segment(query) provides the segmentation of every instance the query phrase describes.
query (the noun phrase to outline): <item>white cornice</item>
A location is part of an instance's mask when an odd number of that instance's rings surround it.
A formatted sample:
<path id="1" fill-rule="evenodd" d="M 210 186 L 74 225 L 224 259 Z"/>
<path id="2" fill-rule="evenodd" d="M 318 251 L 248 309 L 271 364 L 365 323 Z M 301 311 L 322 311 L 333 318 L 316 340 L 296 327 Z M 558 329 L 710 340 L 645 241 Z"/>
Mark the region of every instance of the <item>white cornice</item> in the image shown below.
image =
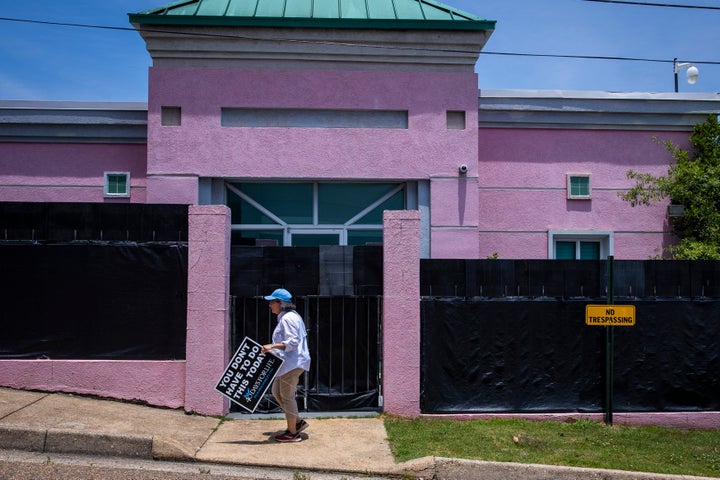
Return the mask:
<path id="1" fill-rule="evenodd" d="M 493 31 L 436 31 L 416 30 L 410 31 L 323 29 L 198 27 L 177 27 L 153 26 L 151 30 L 138 27 L 155 66 L 266 69 L 328 69 L 351 70 L 418 71 L 473 72 L 480 52 Z"/>
<path id="2" fill-rule="evenodd" d="M 59 102 L 37 101 L 0 101 L 0 141 L 11 142 L 24 142 L 143 143 L 147 142 L 147 103 L 141 102 Z"/>
<path id="3" fill-rule="evenodd" d="M 693 126 L 706 120 L 709 115 L 720 113 L 720 93 L 661 93 L 639 92 L 604 92 L 549 90 L 479 90 L 479 128 L 495 127 L 516 128 L 557 128 L 647 130 L 691 130 Z"/>

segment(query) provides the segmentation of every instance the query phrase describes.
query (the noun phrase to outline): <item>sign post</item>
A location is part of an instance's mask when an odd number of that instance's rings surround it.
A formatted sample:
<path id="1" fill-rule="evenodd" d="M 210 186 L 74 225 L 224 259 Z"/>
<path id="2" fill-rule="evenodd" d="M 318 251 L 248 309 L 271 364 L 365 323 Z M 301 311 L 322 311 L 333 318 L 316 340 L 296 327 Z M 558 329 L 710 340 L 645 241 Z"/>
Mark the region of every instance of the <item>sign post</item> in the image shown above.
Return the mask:
<path id="1" fill-rule="evenodd" d="M 606 337 L 605 348 L 605 423 L 611 426 L 613 421 L 614 350 L 614 328 L 618 326 L 634 326 L 636 323 L 636 310 L 634 305 L 614 305 L 612 292 L 613 284 L 612 280 L 608 280 L 608 304 L 604 305 L 586 305 L 585 310 L 585 323 L 590 326 L 601 326 L 605 328 Z M 612 274 L 612 267 L 610 262 L 608 269 L 610 277 Z"/>
<path id="2" fill-rule="evenodd" d="M 606 425 L 613 425 L 613 407 L 614 361 L 614 326 L 605 326 L 606 332 L 606 378 L 605 413 L 605 421 Z M 614 305 L 614 256 L 608 256 L 608 282 L 607 305 Z"/>
<path id="3" fill-rule="evenodd" d="M 605 328 L 605 419 L 606 425 L 612 425 L 613 421 L 614 357 L 614 327 L 619 326 L 634 326 L 636 322 L 635 305 L 614 305 L 614 256 L 607 256 L 608 264 L 607 305 L 586 305 L 585 323 L 590 326 L 601 326 Z"/>
<path id="4" fill-rule="evenodd" d="M 283 362 L 283 360 L 270 353 L 263 354 L 261 345 L 248 337 L 245 337 L 240 346 L 231 358 L 229 363 L 215 387 L 216 390 L 251 413 L 254 412 L 263 396 L 269 387 Z"/>

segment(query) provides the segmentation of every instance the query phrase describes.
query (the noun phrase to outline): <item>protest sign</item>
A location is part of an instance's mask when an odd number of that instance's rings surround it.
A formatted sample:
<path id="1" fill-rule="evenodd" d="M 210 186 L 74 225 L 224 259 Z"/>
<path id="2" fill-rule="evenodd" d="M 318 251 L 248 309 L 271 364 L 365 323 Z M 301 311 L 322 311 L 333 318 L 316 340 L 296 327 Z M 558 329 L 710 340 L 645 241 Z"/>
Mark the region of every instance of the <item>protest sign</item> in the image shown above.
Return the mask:
<path id="1" fill-rule="evenodd" d="M 261 345 L 248 337 L 245 337 L 240 346 L 231 358 L 229 363 L 220 379 L 215 386 L 216 390 L 251 413 L 256 409 L 258 404 L 267 390 L 277 372 L 284 361 L 270 353 L 263 354 Z"/>

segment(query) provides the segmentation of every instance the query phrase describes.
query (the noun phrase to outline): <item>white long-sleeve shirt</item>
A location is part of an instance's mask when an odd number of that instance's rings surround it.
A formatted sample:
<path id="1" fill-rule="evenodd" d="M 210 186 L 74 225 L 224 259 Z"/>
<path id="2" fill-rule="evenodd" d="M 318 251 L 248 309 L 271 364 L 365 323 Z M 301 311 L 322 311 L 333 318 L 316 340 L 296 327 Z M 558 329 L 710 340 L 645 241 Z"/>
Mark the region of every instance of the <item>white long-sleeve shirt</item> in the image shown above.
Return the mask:
<path id="1" fill-rule="evenodd" d="M 282 343 L 286 346 L 284 350 L 279 349 L 272 352 L 284 360 L 283 364 L 277 374 L 278 377 L 297 368 L 301 368 L 307 371 L 309 370 L 311 361 L 307 340 L 307 334 L 305 325 L 301 316 L 293 310 L 282 312 L 278 315 L 278 322 L 272 336 L 273 343 Z"/>

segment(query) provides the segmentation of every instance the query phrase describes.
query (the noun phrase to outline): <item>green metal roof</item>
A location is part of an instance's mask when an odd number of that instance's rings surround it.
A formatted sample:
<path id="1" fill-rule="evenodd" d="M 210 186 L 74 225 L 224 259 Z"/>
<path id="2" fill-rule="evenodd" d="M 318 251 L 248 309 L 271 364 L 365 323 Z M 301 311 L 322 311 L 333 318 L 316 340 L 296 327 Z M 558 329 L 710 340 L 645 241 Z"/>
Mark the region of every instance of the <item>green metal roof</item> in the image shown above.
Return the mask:
<path id="1" fill-rule="evenodd" d="M 145 25 L 234 26 L 325 28 L 394 29 L 466 30 L 494 30 L 496 21 L 489 21 L 432 0 L 182 0 L 164 6 L 129 15 L 130 23 Z"/>

